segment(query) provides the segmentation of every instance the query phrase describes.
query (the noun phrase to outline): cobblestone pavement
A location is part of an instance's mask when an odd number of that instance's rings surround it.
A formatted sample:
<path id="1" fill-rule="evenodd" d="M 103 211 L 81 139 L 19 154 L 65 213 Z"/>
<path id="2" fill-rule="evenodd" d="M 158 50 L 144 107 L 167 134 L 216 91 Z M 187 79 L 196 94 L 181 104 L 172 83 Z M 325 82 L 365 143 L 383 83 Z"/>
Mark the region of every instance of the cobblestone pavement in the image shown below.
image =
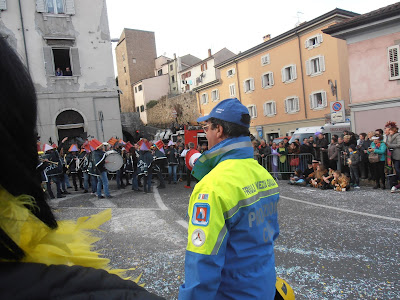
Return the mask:
<path id="1" fill-rule="evenodd" d="M 387 190 L 374 190 L 370 187 L 363 187 L 358 191 L 351 191 L 342 193 L 290 186 L 280 181 L 281 198 L 279 204 L 280 235 L 275 245 L 276 269 L 278 275 L 289 282 L 296 292 L 296 299 L 400 299 L 399 283 L 400 215 L 400 193 L 392 194 Z M 93 214 L 107 208 L 112 208 L 112 220 L 103 225 L 104 232 L 98 232 L 102 238 L 97 244 L 97 249 L 107 257 L 115 268 L 137 268 L 128 274 L 136 278 L 142 273 L 140 281 L 149 290 L 170 299 L 176 299 L 179 286 L 184 281 L 184 257 L 187 238 L 186 233 L 187 224 L 186 215 L 188 200 L 192 190 L 184 188 L 184 184 L 168 185 L 166 189 L 155 190 L 150 194 L 131 191 L 130 186 L 119 191 L 111 181 L 112 199 L 98 199 L 94 196 L 80 192 L 71 192 L 66 198 L 51 200 L 50 204 L 54 208 L 59 219 L 72 219 Z"/>

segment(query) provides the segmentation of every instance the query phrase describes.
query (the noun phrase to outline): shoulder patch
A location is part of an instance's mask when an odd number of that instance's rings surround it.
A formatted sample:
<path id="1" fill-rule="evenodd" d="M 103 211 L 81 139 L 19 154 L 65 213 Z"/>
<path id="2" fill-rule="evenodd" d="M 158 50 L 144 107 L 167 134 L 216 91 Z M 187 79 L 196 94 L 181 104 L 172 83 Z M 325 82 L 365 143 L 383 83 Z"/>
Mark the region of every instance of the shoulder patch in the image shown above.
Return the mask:
<path id="1" fill-rule="evenodd" d="M 206 236 L 203 230 L 201 229 L 198 229 L 194 230 L 191 237 L 191 241 L 193 245 L 197 247 L 201 247 L 205 242 L 206 238 Z"/>
<path id="2" fill-rule="evenodd" d="M 199 194 L 198 196 L 198 200 L 208 200 L 209 194 Z"/>
<path id="3" fill-rule="evenodd" d="M 195 203 L 194 205 L 192 219 L 192 224 L 196 226 L 208 226 L 209 222 L 210 212 L 210 208 L 209 204 L 205 203 Z"/>

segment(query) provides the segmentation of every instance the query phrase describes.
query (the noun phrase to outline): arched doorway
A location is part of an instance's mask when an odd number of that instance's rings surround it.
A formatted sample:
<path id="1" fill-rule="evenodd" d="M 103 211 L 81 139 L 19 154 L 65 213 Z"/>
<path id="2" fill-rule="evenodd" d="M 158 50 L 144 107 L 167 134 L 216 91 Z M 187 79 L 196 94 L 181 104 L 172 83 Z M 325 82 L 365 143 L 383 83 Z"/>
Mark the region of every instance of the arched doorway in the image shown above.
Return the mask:
<path id="1" fill-rule="evenodd" d="M 84 123 L 84 119 L 80 113 L 74 110 L 65 110 L 58 115 L 56 119 L 56 125 L 58 133 L 59 142 L 66 137 L 68 137 L 67 145 L 74 143 L 83 144 L 85 139 L 87 138 L 87 134 L 84 130 L 85 125 Z"/>

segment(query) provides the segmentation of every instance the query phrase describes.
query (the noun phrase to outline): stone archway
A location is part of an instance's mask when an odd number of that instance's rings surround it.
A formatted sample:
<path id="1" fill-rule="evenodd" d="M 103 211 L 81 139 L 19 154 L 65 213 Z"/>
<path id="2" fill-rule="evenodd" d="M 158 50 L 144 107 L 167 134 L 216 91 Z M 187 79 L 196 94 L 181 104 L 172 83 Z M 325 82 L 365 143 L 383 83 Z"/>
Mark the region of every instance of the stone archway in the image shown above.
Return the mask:
<path id="1" fill-rule="evenodd" d="M 58 137 L 60 142 L 64 137 L 68 137 L 68 145 L 75 143 L 82 144 L 87 137 L 87 133 L 85 131 L 85 125 L 83 116 L 78 112 L 74 110 L 70 109 L 71 110 L 65 110 L 60 113 L 56 118 L 56 125 L 58 132 Z"/>

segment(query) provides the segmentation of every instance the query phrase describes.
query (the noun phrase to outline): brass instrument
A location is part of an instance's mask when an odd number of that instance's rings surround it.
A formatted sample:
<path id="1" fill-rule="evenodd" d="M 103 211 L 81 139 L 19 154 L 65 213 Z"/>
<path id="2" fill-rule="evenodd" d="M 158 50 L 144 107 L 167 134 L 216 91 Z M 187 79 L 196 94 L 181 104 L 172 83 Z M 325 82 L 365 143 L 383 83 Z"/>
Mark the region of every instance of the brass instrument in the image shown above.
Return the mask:
<path id="1" fill-rule="evenodd" d="M 42 162 L 49 162 L 47 163 L 58 165 L 58 162 L 49 161 L 48 159 L 44 159 L 39 157 L 39 160 Z"/>

